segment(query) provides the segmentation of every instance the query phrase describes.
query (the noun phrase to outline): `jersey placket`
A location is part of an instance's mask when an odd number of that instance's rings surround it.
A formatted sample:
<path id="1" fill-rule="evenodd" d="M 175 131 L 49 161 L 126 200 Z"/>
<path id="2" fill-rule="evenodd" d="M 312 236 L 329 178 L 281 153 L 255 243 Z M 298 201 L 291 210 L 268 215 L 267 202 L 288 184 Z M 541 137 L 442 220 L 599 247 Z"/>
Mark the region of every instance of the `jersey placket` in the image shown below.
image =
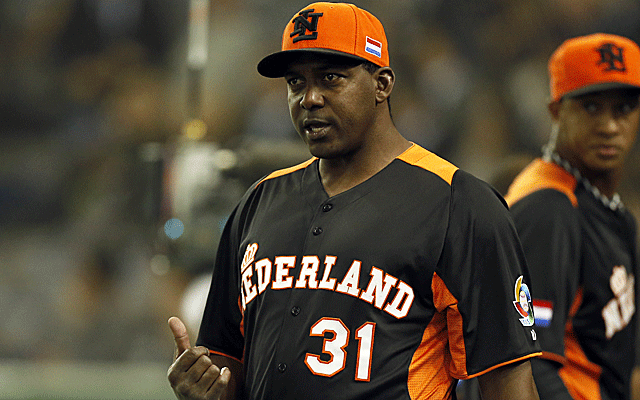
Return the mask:
<path id="1" fill-rule="evenodd" d="M 289 291 L 288 302 L 285 308 L 276 351 L 273 374 L 273 393 L 281 393 L 285 395 L 285 388 L 289 386 L 287 382 L 291 379 L 298 379 L 309 372 L 305 363 L 305 357 L 309 351 L 317 351 L 321 355 L 321 348 L 315 349 L 308 349 L 309 343 L 308 339 L 311 334 L 310 328 L 315 322 L 310 320 L 314 317 L 307 312 L 310 301 L 309 297 L 313 295 L 313 290 L 322 290 L 317 286 L 325 267 L 325 258 L 321 251 L 324 236 L 331 232 L 332 220 L 335 214 L 333 202 L 329 199 L 316 206 L 306 231 L 306 240 L 301 253 L 295 267 L 290 270 L 291 283 L 292 287 Z M 303 276 L 303 268 L 315 270 L 315 275 Z"/>

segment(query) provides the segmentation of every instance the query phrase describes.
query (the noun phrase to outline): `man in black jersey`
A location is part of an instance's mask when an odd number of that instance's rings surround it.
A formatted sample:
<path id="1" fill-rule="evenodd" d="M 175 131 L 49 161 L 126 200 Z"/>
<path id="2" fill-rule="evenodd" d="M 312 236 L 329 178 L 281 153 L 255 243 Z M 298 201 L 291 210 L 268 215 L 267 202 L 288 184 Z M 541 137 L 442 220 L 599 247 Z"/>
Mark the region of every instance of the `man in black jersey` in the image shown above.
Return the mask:
<path id="1" fill-rule="evenodd" d="M 258 65 L 258 72 L 267 77 L 285 77 L 291 121 L 314 157 L 299 165 L 271 173 L 251 186 L 229 218 L 221 238 L 209 295 L 195 348 L 191 347 L 185 327 L 177 317 L 169 320 L 179 354 L 167 375 L 179 399 L 238 398 L 241 391 L 250 399 L 454 399 L 457 380 L 477 376 L 485 399 L 533 400 L 538 398 L 528 360 L 538 355 L 526 266 L 517 235 L 505 204 L 490 186 L 423 148 L 406 140 L 393 124 L 388 103 L 396 78 L 389 64 L 387 41 L 382 25 L 372 14 L 349 3 L 312 3 L 291 18 L 282 37 L 282 51 L 266 56 Z"/>
<path id="2" fill-rule="evenodd" d="M 638 265 L 636 250 L 636 224 L 630 212 L 624 207 L 616 190 L 622 176 L 625 159 L 636 138 L 640 116 L 640 48 L 628 38 L 607 34 L 593 34 L 566 40 L 552 55 L 549 62 L 551 101 L 548 107 L 552 118 L 552 133 L 543 155 L 527 166 L 513 182 L 506 197 L 522 242 L 531 274 L 536 325 L 544 356 L 531 361 L 541 399 L 630 400 L 630 383 L 635 353 L 636 299 L 637 285 L 635 278 Z"/>

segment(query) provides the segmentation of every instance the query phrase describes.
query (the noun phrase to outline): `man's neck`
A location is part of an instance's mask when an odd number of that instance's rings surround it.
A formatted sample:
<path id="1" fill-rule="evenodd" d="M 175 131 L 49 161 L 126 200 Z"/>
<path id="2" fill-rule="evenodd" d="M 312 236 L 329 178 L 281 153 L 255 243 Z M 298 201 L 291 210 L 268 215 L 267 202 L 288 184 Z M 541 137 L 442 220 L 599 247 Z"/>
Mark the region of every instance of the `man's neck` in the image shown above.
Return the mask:
<path id="1" fill-rule="evenodd" d="M 587 168 L 579 162 L 568 157 L 563 157 L 562 153 L 556 153 L 560 158 L 570 165 L 570 167 L 578 171 L 581 177 L 585 179 L 593 186 L 597 188 L 599 192 L 608 198 L 611 199 L 615 193 L 621 179 L 622 171 L 618 169 L 614 169 L 605 171 L 595 171 Z"/>
<path id="2" fill-rule="evenodd" d="M 620 181 L 620 173 L 617 171 L 610 171 L 599 173 L 588 173 L 588 171 L 584 171 L 587 173 L 583 173 L 583 176 L 604 195 L 610 200 L 615 193 Z"/>
<path id="3" fill-rule="evenodd" d="M 348 190 L 364 182 L 382 170 L 396 158 L 410 147 L 412 143 L 404 139 L 399 133 L 391 138 L 384 145 L 380 144 L 375 145 L 370 148 L 362 148 L 353 153 L 346 156 L 334 159 L 321 159 L 319 163 L 319 170 L 321 181 L 329 197 L 332 197 Z"/>

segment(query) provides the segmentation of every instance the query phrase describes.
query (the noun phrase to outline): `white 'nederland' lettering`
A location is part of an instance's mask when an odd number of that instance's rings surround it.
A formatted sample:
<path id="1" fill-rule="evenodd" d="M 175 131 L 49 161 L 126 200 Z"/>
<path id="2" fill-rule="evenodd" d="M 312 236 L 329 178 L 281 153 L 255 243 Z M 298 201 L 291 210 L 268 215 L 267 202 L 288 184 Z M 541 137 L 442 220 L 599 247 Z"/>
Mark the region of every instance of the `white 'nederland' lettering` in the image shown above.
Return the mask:
<path id="1" fill-rule="evenodd" d="M 626 327 L 630 322 L 635 312 L 635 291 L 634 293 L 635 280 L 633 275 L 627 273 L 624 266 L 614 266 L 610 281 L 610 286 L 615 297 L 610 300 L 605 306 L 602 311 L 602 315 L 605 325 L 605 334 L 607 339 L 611 339 L 613 335 Z"/>
<path id="2" fill-rule="evenodd" d="M 242 304 L 243 308 L 270 287 L 273 290 L 294 289 L 320 289 L 338 292 L 358 298 L 399 319 L 404 318 L 408 313 L 414 301 L 414 292 L 411 286 L 393 276 L 374 266 L 371 267 L 369 280 L 364 291 L 360 287 L 360 280 L 362 265 L 361 261 L 354 260 L 339 284 L 337 278 L 331 276 L 331 272 L 337 261 L 337 256 L 327 255 L 322 262 L 318 256 L 314 255 L 303 256 L 298 266 L 296 256 L 278 256 L 272 261 L 266 257 L 254 262 L 258 245 L 254 243 L 247 246 L 241 267 L 241 274 Z M 291 274 L 291 270 L 298 268 L 298 275 L 296 279 Z M 396 288 L 396 292 L 392 299 L 388 299 L 392 288 Z M 318 280 L 321 264 L 325 264 L 321 274 L 322 278 Z M 253 264 L 253 268 L 248 267 Z"/>

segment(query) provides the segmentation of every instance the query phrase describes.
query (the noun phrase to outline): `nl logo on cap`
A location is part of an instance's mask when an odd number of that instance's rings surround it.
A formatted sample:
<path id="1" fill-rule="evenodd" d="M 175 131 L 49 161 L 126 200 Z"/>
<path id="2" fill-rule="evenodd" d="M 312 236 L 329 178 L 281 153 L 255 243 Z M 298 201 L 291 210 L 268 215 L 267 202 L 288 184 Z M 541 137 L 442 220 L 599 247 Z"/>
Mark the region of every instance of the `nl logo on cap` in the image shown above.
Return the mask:
<path id="1" fill-rule="evenodd" d="M 374 55 L 380 58 L 382 57 L 382 43 L 367 36 L 366 38 L 365 51 L 366 52 Z"/>
<path id="2" fill-rule="evenodd" d="M 302 40 L 313 40 L 317 39 L 318 31 L 317 33 L 318 24 L 318 20 L 324 13 L 314 13 L 314 9 L 308 9 L 300 12 L 298 16 L 291 21 L 294 25 L 294 30 L 291 32 L 290 37 L 298 36 L 293 39 L 293 43 Z M 307 30 L 311 32 L 310 34 L 306 34 Z"/>
<path id="3" fill-rule="evenodd" d="M 599 48 L 597 50 L 600 55 L 600 60 L 597 64 L 605 64 L 605 71 L 615 71 L 626 72 L 626 67 L 624 62 L 623 53 L 623 48 L 619 47 L 612 43 L 605 43 Z"/>

